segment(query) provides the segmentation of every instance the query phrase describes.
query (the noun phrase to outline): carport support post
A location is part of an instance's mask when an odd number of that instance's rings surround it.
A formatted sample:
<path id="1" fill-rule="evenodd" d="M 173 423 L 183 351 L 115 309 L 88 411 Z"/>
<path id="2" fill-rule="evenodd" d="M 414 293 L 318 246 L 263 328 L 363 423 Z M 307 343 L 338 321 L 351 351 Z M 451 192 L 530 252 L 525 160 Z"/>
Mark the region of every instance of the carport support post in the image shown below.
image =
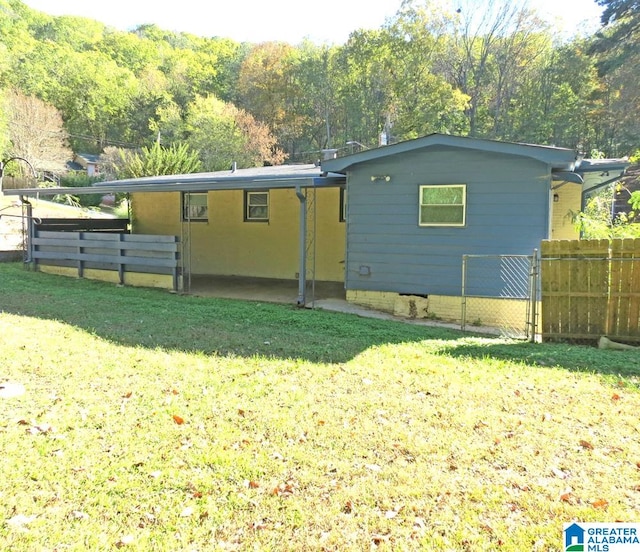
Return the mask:
<path id="1" fill-rule="evenodd" d="M 31 263 L 33 260 L 33 251 L 34 249 L 33 240 L 35 233 L 33 214 L 33 206 L 27 199 L 25 196 L 20 196 L 23 212 L 22 224 L 25 235 L 25 241 L 23 255 L 23 264 Z"/>
<path id="2" fill-rule="evenodd" d="M 307 230 L 306 195 L 304 194 L 300 185 L 296 186 L 296 195 L 300 201 L 299 232 L 299 265 L 298 288 L 297 306 L 301 307 L 305 306 L 306 300 L 306 238 Z"/>

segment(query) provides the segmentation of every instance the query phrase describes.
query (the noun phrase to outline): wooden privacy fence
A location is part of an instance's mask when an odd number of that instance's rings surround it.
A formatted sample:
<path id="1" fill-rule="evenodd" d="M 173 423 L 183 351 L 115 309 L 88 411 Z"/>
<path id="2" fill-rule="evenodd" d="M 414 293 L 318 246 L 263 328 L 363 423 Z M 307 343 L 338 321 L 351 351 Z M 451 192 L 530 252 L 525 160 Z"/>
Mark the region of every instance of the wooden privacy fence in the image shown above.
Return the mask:
<path id="1" fill-rule="evenodd" d="M 117 232 L 128 233 L 129 219 L 112 218 L 40 218 L 36 225 L 38 231 L 63 231 L 67 232 L 72 231 L 111 232 Z"/>
<path id="2" fill-rule="evenodd" d="M 640 342 L 640 239 L 615 239 L 611 240 L 551 240 L 542 242 L 541 257 L 542 340 L 596 340 L 603 335 L 618 341 Z"/>
<path id="3" fill-rule="evenodd" d="M 37 225 L 34 225 L 30 242 L 30 257 L 36 268 L 40 265 L 46 265 L 77 268 L 78 277 L 83 277 L 86 269 L 117 271 L 120 283 L 125 284 L 125 273 L 163 274 L 172 276 L 174 290 L 178 290 L 179 282 L 179 241 L 177 236 L 97 232 L 76 232 L 39 230 Z"/>

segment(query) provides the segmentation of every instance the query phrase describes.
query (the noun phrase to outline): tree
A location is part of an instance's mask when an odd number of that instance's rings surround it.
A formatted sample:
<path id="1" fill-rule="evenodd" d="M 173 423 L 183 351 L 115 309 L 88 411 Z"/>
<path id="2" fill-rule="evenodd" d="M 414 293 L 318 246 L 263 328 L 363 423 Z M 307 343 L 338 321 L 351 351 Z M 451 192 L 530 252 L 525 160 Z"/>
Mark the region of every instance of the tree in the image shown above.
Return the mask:
<path id="1" fill-rule="evenodd" d="M 602 83 L 603 120 L 606 122 L 604 139 L 601 147 L 611 155 L 623 155 L 633 150 L 640 139 L 640 126 L 636 114 L 640 108 L 640 77 L 637 70 L 640 59 L 640 2 L 629 0 L 599 0 L 599 4 L 606 7 L 602 17 L 603 29 L 594 36 L 589 53 L 596 56 L 598 69 Z"/>
<path id="2" fill-rule="evenodd" d="M 451 16 L 437 7 L 411 0 L 405 0 L 397 14 L 387 29 L 390 43 L 388 66 L 391 78 L 390 86 L 393 93 L 390 110 L 393 114 L 394 135 L 398 139 L 408 139 L 435 132 L 460 134 L 469 131 L 463 114 L 468 105 L 469 97 L 451 85 L 438 70 L 443 63 L 449 42 L 447 37 L 452 21 Z"/>
<path id="3" fill-rule="evenodd" d="M 300 126 L 299 115 L 295 108 L 296 101 L 303 93 L 295 76 L 297 52 L 293 47 L 285 43 L 275 42 L 268 42 L 254 46 L 244 60 L 240 69 L 238 84 L 238 105 L 249 112 L 259 121 L 267 125 L 277 138 L 280 145 L 291 151 L 294 147 L 295 140 L 299 133 Z"/>
<path id="4" fill-rule="evenodd" d="M 640 224 L 635 224 L 631 223 L 626 215 L 620 215 L 613 220 L 611 213 L 611 207 L 613 199 L 614 187 L 609 187 L 596 193 L 588 198 L 584 211 L 576 214 L 575 218 L 575 222 L 580 231 L 583 238 L 590 239 L 635 238 L 640 237 Z"/>
<path id="5" fill-rule="evenodd" d="M 27 96 L 16 90 L 11 90 L 5 96 L 4 102 L 8 124 L 8 129 L 10 144 L 9 155 L 24 157 L 37 169 L 57 172 L 65 170 L 65 164 L 72 158 L 72 153 L 67 144 L 68 135 L 64 129 L 61 114 L 55 107 L 32 96 Z"/>
<path id="6" fill-rule="evenodd" d="M 349 141 L 356 141 L 369 146 L 377 145 L 380 133 L 387 127 L 391 114 L 392 93 L 391 82 L 392 76 L 389 70 L 390 49 L 391 45 L 386 32 L 382 30 L 360 30 L 352 33 L 344 46 L 340 47 L 333 58 L 332 71 L 335 81 L 337 112 L 337 121 L 340 133 L 337 142 L 343 144 Z"/>
<path id="7" fill-rule="evenodd" d="M 536 44 L 539 34 L 546 28 L 539 19 L 528 9 L 523 1 L 488 0 L 482 12 L 478 13 L 476 2 L 462 0 L 458 15 L 458 22 L 453 31 L 454 47 L 452 51 L 453 56 L 448 64 L 451 82 L 470 97 L 467 113 L 470 134 L 488 137 L 504 137 L 509 135 L 507 119 L 512 99 L 517 97 L 520 80 L 542 51 Z"/>
<path id="8" fill-rule="evenodd" d="M 186 119 L 187 142 L 192 149 L 198 152 L 204 169 L 211 171 L 229 169 L 235 161 L 237 167 L 253 167 L 268 164 L 281 164 L 286 157 L 276 144 L 276 139 L 271 133 L 267 125 L 259 122 L 249 113 L 210 95 L 208 98 L 199 97 L 190 105 Z"/>
<path id="9" fill-rule="evenodd" d="M 288 150 L 289 157 L 299 161 L 315 161 L 319 158 L 320 150 L 333 146 L 338 126 L 336 103 L 336 83 L 332 76 L 331 64 L 336 51 L 336 47 L 318 46 L 305 39 L 297 48 L 295 70 L 292 75 L 296 82 L 295 95 L 291 102 L 291 108 L 296 110 L 295 131 L 296 135 Z"/>

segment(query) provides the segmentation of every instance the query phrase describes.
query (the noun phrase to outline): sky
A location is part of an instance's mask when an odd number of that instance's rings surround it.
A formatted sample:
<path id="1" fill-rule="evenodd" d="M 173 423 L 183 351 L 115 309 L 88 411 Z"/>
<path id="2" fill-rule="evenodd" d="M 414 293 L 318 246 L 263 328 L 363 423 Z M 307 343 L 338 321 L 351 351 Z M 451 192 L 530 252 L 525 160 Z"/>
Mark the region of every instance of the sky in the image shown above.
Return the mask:
<path id="1" fill-rule="evenodd" d="M 320 44 L 344 44 L 352 31 L 359 29 L 377 29 L 399 9 L 402 0 L 217 0 L 181 0 L 177 1 L 149 0 L 22 0 L 31 8 L 53 15 L 73 15 L 87 17 L 121 30 L 129 30 L 141 24 L 154 23 L 166 30 L 189 33 L 205 37 L 224 37 L 240 42 L 282 41 L 297 45 L 304 37 Z M 591 32 L 596 30 L 601 9 L 594 0 L 529 0 L 529 4 L 554 23 L 557 29 L 565 34 L 576 28 Z"/>

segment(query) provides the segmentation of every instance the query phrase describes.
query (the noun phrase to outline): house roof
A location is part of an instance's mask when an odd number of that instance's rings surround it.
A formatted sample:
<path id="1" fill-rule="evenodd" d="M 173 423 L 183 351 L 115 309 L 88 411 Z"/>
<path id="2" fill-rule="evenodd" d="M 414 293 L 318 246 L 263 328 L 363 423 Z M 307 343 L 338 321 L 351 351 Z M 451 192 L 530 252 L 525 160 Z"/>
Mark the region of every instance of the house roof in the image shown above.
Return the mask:
<path id="1" fill-rule="evenodd" d="M 369 150 L 365 150 L 351 155 L 322 161 L 323 170 L 334 172 L 344 173 L 356 165 L 404 153 L 437 147 L 448 147 L 518 156 L 536 159 L 551 166 L 552 169 L 570 171 L 574 170 L 580 158 L 574 150 L 552 146 L 545 146 L 474 138 L 440 134 L 433 134 L 423 137 Z"/>
<path id="2" fill-rule="evenodd" d="M 100 155 L 96 154 L 80 153 L 76 153 L 76 157 L 81 159 L 90 164 L 98 164 L 100 161 Z"/>
<path id="3" fill-rule="evenodd" d="M 5 195 L 23 195 L 27 196 L 44 195 L 102 193 L 160 192 L 175 191 L 193 192 L 215 190 L 282 188 L 334 187 L 344 185 L 345 177 L 340 174 L 326 174 L 317 165 L 309 164 L 307 165 L 285 165 L 180 175 L 166 175 L 101 182 L 89 187 L 68 188 L 64 187 L 5 190 Z"/>
<path id="4" fill-rule="evenodd" d="M 605 159 L 601 160 L 583 159 L 573 150 L 564 148 L 437 134 L 432 134 L 424 137 L 364 151 L 338 158 L 322 161 L 321 168 L 314 164 L 273 166 L 181 175 L 166 175 L 101 182 L 89 187 L 70 188 L 37 188 L 5 190 L 5 195 L 21 195 L 28 196 L 43 195 L 103 193 L 159 192 L 176 191 L 193 192 L 215 190 L 314 187 L 327 187 L 344 186 L 346 182 L 345 173 L 356 165 L 404 153 L 438 147 L 449 147 L 472 151 L 489 152 L 535 159 L 548 165 L 551 169 L 553 180 L 563 182 L 575 182 L 583 185 L 583 192 L 591 191 L 614 181 L 623 174 L 629 163 L 624 159 Z"/>
<path id="5" fill-rule="evenodd" d="M 626 159 L 583 159 L 575 171 L 582 179 L 583 194 L 588 194 L 613 183 L 621 179 L 630 165 L 630 162 Z"/>

